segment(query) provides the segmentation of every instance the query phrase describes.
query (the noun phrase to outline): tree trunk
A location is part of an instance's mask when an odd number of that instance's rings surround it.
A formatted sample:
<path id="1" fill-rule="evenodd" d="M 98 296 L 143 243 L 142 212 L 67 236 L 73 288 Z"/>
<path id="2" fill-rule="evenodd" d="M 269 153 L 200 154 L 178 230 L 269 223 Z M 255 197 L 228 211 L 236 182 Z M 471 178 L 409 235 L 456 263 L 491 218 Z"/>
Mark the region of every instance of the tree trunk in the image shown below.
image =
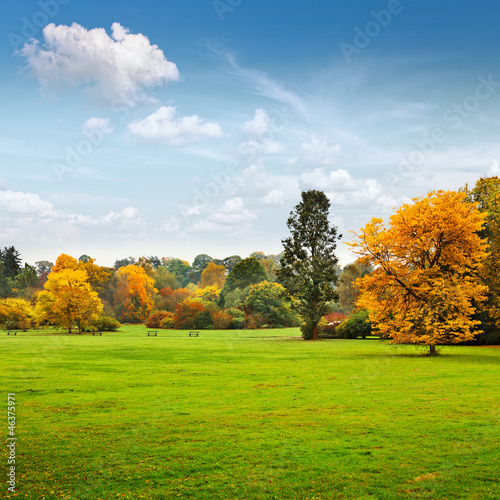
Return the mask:
<path id="1" fill-rule="evenodd" d="M 436 348 L 435 344 L 432 344 L 428 347 L 430 347 L 429 355 L 431 356 L 435 356 L 436 354 Z"/>
<path id="2" fill-rule="evenodd" d="M 318 331 L 317 324 L 316 322 L 313 326 L 313 340 L 317 340 L 318 338 Z"/>

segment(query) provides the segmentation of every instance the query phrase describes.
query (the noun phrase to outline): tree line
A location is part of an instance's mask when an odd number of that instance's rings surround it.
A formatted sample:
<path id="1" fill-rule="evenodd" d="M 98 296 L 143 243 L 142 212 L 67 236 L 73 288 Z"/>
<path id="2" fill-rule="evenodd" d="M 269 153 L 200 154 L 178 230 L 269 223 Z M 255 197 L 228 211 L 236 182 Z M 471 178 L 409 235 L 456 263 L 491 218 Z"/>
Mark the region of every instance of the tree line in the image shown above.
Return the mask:
<path id="1" fill-rule="evenodd" d="M 251 328 L 300 326 L 304 338 L 367 336 L 371 333 L 391 338 L 393 342 L 429 345 L 433 354 L 437 345 L 464 342 L 491 342 L 498 340 L 500 280 L 498 258 L 500 247 L 499 234 L 500 180 L 496 177 L 479 179 L 473 189 L 465 185 L 460 191 L 435 191 L 397 208 L 386 223 L 380 219 L 373 219 L 355 235 L 350 246 L 359 259 L 341 269 L 335 252 L 341 236 L 329 221 L 330 202 L 324 192 L 313 190 L 302 193 L 302 200 L 291 213 L 286 223 L 291 235 L 283 240 L 283 252 L 277 256 L 256 252 L 245 258 L 235 255 L 220 260 L 200 253 L 191 264 L 179 258 L 129 257 L 117 260 L 112 268 L 98 266 L 88 254 L 76 258 L 62 253 L 55 263 L 41 261 L 23 266 L 19 252 L 12 245 L 0 251 L 0 323 L 4 329 L 56 326 L 72 331 L 115 329 L 122 323 L 142 323 L 155 328 Z"/>

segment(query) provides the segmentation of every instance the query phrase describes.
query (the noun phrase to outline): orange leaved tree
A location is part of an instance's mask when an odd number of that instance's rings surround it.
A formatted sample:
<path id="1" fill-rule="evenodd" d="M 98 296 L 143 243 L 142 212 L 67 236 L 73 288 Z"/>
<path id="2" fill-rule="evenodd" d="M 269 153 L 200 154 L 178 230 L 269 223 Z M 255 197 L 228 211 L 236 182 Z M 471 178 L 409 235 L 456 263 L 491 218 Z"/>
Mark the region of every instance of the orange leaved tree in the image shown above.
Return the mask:
<path id="1" fill-rule="evenodd" d="M 376 267 L 373 273 L 357 280 L 361 293 L 357 306 L 370 310 L 370 322 L 382 335 L 392 338 L 392 342 L 429 345 L 431 355 L 435 354 L 435 346 L 471 340 L 477 332 L 475 328 L 480 323 L 472 319 L 476 306 L 484 300 L 488 288 L 478 282 L 477 276 L 487 255 L 485 241 L 478 234 L 483 225 L 484 215 L 477 209 L 477 205 L 466 201 L 465 194 L 449 191 L 435 191 L 422 198 L 415 198 L 411 204 L 403 204 L 390 218 L 388 225 L 383 225 L 383 220 L 375 218 L 364 227 L 351 246 L 360 257 L 360 262 Z"/>
<path id="2" fill-rule="evenodd" d="M 133 264 L 118 268 L 117 274 L 118 278 L 117 291 L 115 295 L 115 303 L 118 304 L 118 312 L 120 321 L 130 323 L 139 323 L 144 321 L 150 314 L 154 306 L 153 294 L 158 293 L 154 286 L 154 279 L 148 275 L 143 268 Z"/>

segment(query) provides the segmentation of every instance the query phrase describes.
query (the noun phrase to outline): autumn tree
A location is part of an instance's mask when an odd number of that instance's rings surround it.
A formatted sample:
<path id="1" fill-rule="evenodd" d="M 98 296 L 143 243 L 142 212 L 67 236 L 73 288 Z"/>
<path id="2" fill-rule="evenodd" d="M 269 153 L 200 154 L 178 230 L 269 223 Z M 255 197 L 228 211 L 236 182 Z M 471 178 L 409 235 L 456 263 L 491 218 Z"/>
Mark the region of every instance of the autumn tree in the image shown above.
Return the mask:
<path id="1" fill-rule="evenodd" d="M 218 265 L 211 261 L 204 269 L 201 274 L 200 287 L 205 288 L 214 285 L 220 290 L 222 289 L 226 280 L 226 271 L 223 265 Z"/>
<path id="2" fill-rule="evenodd" d="M 117 272 L 118 280 L 115 302 L 118 304 L 117 311 L 118 309 L 119 318 L 122 322 L 135 323 L 143 322 L 150 314 L 154 306 L 153 294 L 158 292 L 154 287 L 154 279 L 148 275 L 143 268 L 133 264 L 124 267 L 120 267 Z"/>
<path id="3" fill-rule="evenodd" d="M 449 191 L 435 191 L 422 198 L 415 198 L 412 203 L 404 204 L 391 216 L 386 226 L 381 219 L 375 218 L 364 227 L 351 246 L 360 257 L 361 262 L 375 267 L 375 272 L 356 281 L 362 293 L 357 305 L 369 310 L 370 321 L 380 334 L 392 338 L 392 343 L 404 343 L 428 345 L 433 356 L 436 345 L 461 342 L 473 339 L 478 322 L 472 319 L 477 304 L 484 300 L 487 287 L 478 283 L 477 276 L 481 269 L 482 262 L 487 256 L 486 243 L 478 234 L 482 229 L 485 216 L 478 210 L 476 204 L 465 201 L 465 194 Z"/>
<path id="4" fill-rule="evenodd" d="M 318 339 L 318 331 L 317 326 L 322 316 L 328 312 L 328 303 L 339 298 L 335 289 L 338 280 L 337 271 L 337 258 L 335 254 L 337 241 L 341 236 L 337 236 L 337 228 L 329 223 L 330 201 L 322 191 L 311 190 L 302 193 L 302 200 L 291 213 L 287 221 L 287 226 L 291 232 L 291 236 L 283 240 L 284 252 L 280 262 L 282 267 L 277 270 L 277 276 L 279 281 L 294 299 L 293 305 L 301 315 L 306 324 L 306 331 L 311 331 L 313 340 Z"/>
<path id="5" fill-rule="evenodd" d="M 484 263 L 480 278 L 482 283 L 488 287 L 487 302 L 478 316 L 485 331 L 489 330 L 491 337 L 498 337 L 498 331 L 500 327 L 500 180 L 497 176 L 487 178 L 480 178 L 472 189 L 465 187 L 464 191 L 469 202 L 476 202 L 480 211 L 485 214 L 485 223 L 479 235 L 487 241 L 489 254 Z"/>
<path id="6" fill-rule="evenodd" d="M 31 304 L 26 300 L 18 298 L 8 298 L 6 299 L 0 299 L 0 326 L 5 329 L 21 329 L 25 331 L 29 329 L 31 325 L 31 320 L 34 314 Z"/>
<path id="7" fill-rule="evenodd" d="M 49 274 L 48 279 L 44 286 L 45 290 L 41 291 L 38 295 L 35 311 L 35 315 L 39 323 L 47 323 L 63 327 L 71 334 L 74 324 L 78 327 L 79 334 L 87 326 L 97 319 L 103 308 L 97 292 L 93 291 L 89 283 L 87 273 L 80 269 L 62 268 Z"/>
<path id="8" fill-rule="evenodd" d="M 176 329 L 188 329 L 197 327 L 196 322 L 197 317 L 205 311 L 205 307 L 200 299 L 189 298 L 176 305 L 174 319 Z"/>

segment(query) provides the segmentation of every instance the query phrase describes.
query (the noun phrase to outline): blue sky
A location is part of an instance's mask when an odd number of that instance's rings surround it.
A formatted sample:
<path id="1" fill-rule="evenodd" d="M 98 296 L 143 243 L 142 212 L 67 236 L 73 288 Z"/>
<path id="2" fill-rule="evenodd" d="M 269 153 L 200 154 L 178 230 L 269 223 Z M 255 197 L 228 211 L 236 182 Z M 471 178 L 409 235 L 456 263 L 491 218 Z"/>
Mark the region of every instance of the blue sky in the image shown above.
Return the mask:
<path id="1" fill-rule="evenodd" d="M 289 211 L 299 202 L 302 189 L 323 189 L 332 201 L 331 220 L 349 241 L 349 231 L 357 231 L 373 217 L 388 217 L 394 207 L 434 189 L 456 189 L 484 175 L 500 175 L 500 72 L 498 65 L 500 51 L 499 4 L 493 1 L 410 1 L 186 0 L 181 2 L 64 0 L 27 1 L 5 3 L 0 21 L 1 90 L 0 157 L 0 246 L 16 245 L 25 261 L 54 260 L 60 253 L 89 254 L 103 266 L 129 255 L 173 256 L 191 260 L 201 252 L 220 259 L 236 253 L 244 257 L 255 251 L 279 253 Z M 342 264 L 353 260 L 345 244 L 338 244 Z"/>

